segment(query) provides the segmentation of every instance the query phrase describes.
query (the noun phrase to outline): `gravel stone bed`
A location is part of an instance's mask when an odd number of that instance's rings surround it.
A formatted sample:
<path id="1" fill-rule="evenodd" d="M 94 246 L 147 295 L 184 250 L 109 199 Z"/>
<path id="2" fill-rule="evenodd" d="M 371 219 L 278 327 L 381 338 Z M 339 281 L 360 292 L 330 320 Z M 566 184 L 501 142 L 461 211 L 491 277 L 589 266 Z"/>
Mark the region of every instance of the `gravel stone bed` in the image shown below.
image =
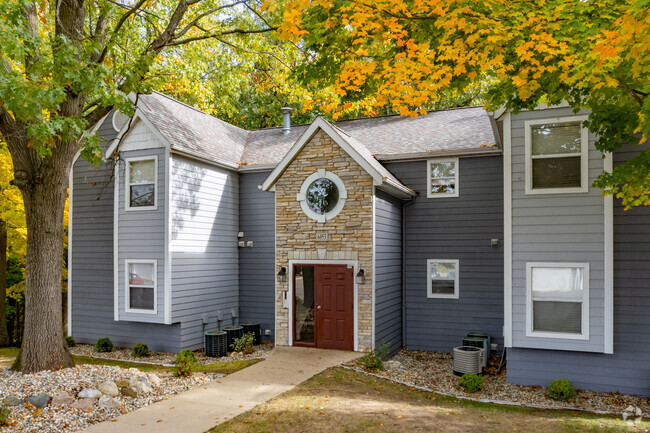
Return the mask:
<path id="1" fill-rule="evenodd" d="M 114 348 L 112 352 L 97 352 L 94 345 L 84 344 L 78 344 L 70 348 L 70 352 L 74 355 L 131 362 L 142 362 L 161 365 L 173 365 L 177 354 L 165 352 L 157 352 L 151 351 L 149 356 L 145 357 L 133 357 L 129 348 Z M 244 355 L 239 353 L 233 352 L 228 356 L 222 357 L 210 357 L 206 356 L 203 350 L 196 351 L 195 353 L 198 360 L 202 365 L 239 360 L 255 359 L 266 358 L 273 347 L 273 343 L 269 342 L 263 342 L 259 345 L 255 346 L 255 351 L 249 355 Z"/>
<path id="2" fill-rule="evenodd" d="M 539 386 L 526 386 L 506 383 L 506 368 L 498 375 L 495 375 L 500 358 L 492 357 L 484 375 L 484 390 L 470 395 L 457 385 L 459 378 L 453 374 L 453 357 L 451 353 L 403 350 L 384 364 L 386 370 L 373 373 L 386 378 L 403 382 L 407 384 L 430 389 L 437 392 L 454 396 L 518 404 L 526 406 L 584 410 L 594 412 L 603 412 L 620 415 L 627 413 L 624 417 L 636 418 L 641 411 L 642 416 L 647 418 L 650 414 L 650 398 L 614 393 L 604 393 L 585 390 L 577 390 L 577 396 L 573 402 L 556 401 L 547 396 L 547 388 Z M 358 363 L 348 365 L 358 371 L 364 371 L 363 365 Z"/>
<path id="3" fill-rule="evenodd" d="M 196 373 L 190 377 L 177 378 L 166 372 L 158 372 L 150 382 L 152 374 L 146 380 L 152 391 L 137 393 L 136 397 L 132 398 L 119 394 L 110 401 L 116 407 L 102 407 L 101 400 L 90 401 L 91 409 L 87 411 L 70 407 L 75 403 L 87 402 L 94 399 L 75 399 L 67 404 L 58 405 L 50 404 L 41 410 L 28 403 L 20 403 L 10 408 L 10 425 L 0 428 L 0 433 L 19 432 L 39 433 L 72 432 L 85 428 L 89 425 L 114 418 L 120 415 L 169 397 L 194 387 L 204 385 L 224 375 Z M 95 365 L 79 365 L 75 367 L 56 371 L 44 371 L 33 374 L 25 374 L 13 372 L 6 368 L 0 370 L 0 402 L 8 398 L 23 400 L 44 393 L 51 397 L 58 391 L 66 391 L 73 397 L 86 388 L 97 389 L 102 382 L 110 381 L 117 382 L 122 381 L 127 382 L 147 378 L 146 374 L 135 368 L 124 369 L 119 367 Z"/>

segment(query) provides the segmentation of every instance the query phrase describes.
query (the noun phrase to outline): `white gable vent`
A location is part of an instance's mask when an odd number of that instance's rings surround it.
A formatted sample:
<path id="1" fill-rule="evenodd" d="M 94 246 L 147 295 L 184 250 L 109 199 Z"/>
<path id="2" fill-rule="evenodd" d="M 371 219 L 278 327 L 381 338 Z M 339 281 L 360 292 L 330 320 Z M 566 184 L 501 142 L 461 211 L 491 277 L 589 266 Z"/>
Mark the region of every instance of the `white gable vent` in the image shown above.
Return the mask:
<path id="1" fill-rule="evenodd" d="M 121 131 L 121 130 L 128 121 L 129 117 L 126 115 L 117 110 L 115 110 L 112 117 L 112 123 L 113 127 L 117 132 Z"/>

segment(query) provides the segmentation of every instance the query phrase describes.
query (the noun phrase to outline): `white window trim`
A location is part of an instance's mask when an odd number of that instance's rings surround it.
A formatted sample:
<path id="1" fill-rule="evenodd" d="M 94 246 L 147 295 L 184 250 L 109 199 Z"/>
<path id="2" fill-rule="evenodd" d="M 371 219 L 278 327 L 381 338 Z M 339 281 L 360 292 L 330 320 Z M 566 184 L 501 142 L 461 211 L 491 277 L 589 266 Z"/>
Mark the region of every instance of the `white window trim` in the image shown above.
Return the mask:
<path id="1" fill-rule="evenodd" d="M 347 198 L 347 191 L 343 182 L 335 173 L 323 169 L 319 169 L 305 180 L 302 185 L 300 191 L 297 195 L 296 199 L 300 202 L 303 212 L 312 219 L 322 223 L 334 218 L 340 213 L 344 206 Z M 315 181 L 322 178 L 325 178 L 335 183 L 339 193 L 339 199 L 336 206 L 331 211 L 326 213 L 323 215 L 317 213 L 310 209 L 307 200 L 307 191 L 310 185 Z"/>
<path id="2" fill-rule="evenodd" d="M 125 188 L 125 211 L 148 211 L 157 210 L 158 184 L 158 155 L 151 155 L 149 156 L 133 157 L 124 159 L 126 163 Z M 130 202 L 131 197 L 130 166 L 130 162 L 143 161 L 147 160 L 154 160 L 154 206 L 141 206 L 131 207 Z"/>
<path id="3" fill-rule="evenodd" d="M 158 302 L 157 289 L 158 284 L 157 283 L 158 278 L 157 269 L 157 260 L 126 259 L 125 262 L 125 266 L 124 270 L 125 276 L 125 312 L 129 313 L 146 314 L 157 315 L 157 306 Z M 136 309 L 130 307 L 130 295 L 129 272 L 129 264 L 140 264 L 153 264 L 153 274 L 154 278 L 153 283 L 154 296 L 153 294 L 154 304 L 154 310 Z"/>
<path id="4" fill-rule="evenodd" d="M 459 274 L 460 276 L 459 260 L 457 259 L 427 259 L 427 298 L 459 299 Z M 433 294 L 432 291 L 431 266 L 435 263 L 453 263 L 455 266 L 454 293 L 452 294 Z"/>
<path id="5" fill-rule="evenodd" d="M 589 192 L 588 154 L 588 130 L 581 124 L 589 117 L 585 115 L 576 116 L 549 118 L 526 121 L 525 124 L 525 195 L 547 194 L 584 193 Z M 551 188 L 533 189 L 532 184 L 532 140 L 531 127 L 549 123 L 580 123 L 581 131 L 581 149 L 580 153 L 581 161 L 581 186 L 569 188 Z"/>
<path id="6" fill-rule="evenodd" d="M 459 158 L 440 158 L 436 159 L 427 160 L 427 198 L 446 198 L 459 197 Z M 441 162 L 454 162 L 455 170 L 455 184 L 454 193 L 432 193 L 431 188 L 431 180 L 432 182 L 431 173 L 431 163 L 439 163 Z"/>
<path id="7" fill-rule="evenodd" d="M 590 278 L 589 267 L 589 263 L 527 262 L 526 265 L 526 320 L 527 324 L 526 333 L 526 337 L 534 337 L 560 339 L 581 340 L 589 340 L 589 282 Z M 582 334 L 576 334 L 533 331 L 532 284 L 532 268 L 583 268 L 582 310 L 581 314 L 582 318 Z M 560 301 L 563 299 L 557 298 L 549 298 L 548 301 Z M 577 302 L 577 298 L 571 300 Z"/>

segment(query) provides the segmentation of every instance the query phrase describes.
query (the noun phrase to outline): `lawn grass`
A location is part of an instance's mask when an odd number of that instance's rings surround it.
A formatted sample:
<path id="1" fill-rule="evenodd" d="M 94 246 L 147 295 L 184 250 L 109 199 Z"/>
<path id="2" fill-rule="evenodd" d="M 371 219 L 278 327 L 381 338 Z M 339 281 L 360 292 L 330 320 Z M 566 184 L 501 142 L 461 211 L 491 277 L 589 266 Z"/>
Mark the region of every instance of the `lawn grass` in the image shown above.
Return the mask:
<path id="1" fill-rule="evenodd" d="M 531 433 L 607 432 L 615 433 L 630 432 L 641 432 L 650 430 L 650 423 L 644 422 L 637 425 L 631 425 L 615 418 L 574 411 L 543 410 L 523 407 L 491 404 L 453 398 L 418 390 L 382 379 L 368 376 L 355 371 L 339 368 L 333 368 L 312 378 L 290 391 L 213 429 L 211 433 L 249 433 L 273 431 L 278 433 L 302 431 L 319 432 L 358 432 L 362 431 L 383 432 L 407 431 L 412 432 L 478 432 L 483 433 L 511 431 Z"/>
<path id="2" fill-rule="evenodd" d="M 75 364 L 101 365 L 114 366 L 125 368 L 136 368 L 144 372 L 173 372 L 174 368 L 157 365 L 116 360 L 72 355 Z M 192 371 L 196 372 L 212 373 L 228 375 L 262 361 L 262 359 L 254 359 L 250 360 L 237 360 L 196 366 Z M 0 348 L 0 359 L 7 367 L 11 364 L 19 352 L 19 348 L 9 347 L 7 348 Z"/>

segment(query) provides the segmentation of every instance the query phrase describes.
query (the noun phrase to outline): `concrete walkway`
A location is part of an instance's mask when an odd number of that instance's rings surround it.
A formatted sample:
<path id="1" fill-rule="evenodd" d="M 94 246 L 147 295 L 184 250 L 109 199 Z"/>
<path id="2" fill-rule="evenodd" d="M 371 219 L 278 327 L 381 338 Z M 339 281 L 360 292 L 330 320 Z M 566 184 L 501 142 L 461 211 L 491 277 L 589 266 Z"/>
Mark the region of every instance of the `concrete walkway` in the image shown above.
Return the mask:
<path id="1" fill-rule="evenodd" d="M 257 405 L 265 402 L 328 368 L 350 361 L 360 356 L 359 353 L 294 347 L 275 347 L 266 360 L 220 379 L 220 383 L 214 381 L 206 386 L 193 389 L 171 397 L 167 399 L 118 417 L 114 422 L 109 421 L 96 424 L 83 431 L 90 433 L 140 432 L 171 433 L 202 433 L 223 422 L 251 409 Z"/>

